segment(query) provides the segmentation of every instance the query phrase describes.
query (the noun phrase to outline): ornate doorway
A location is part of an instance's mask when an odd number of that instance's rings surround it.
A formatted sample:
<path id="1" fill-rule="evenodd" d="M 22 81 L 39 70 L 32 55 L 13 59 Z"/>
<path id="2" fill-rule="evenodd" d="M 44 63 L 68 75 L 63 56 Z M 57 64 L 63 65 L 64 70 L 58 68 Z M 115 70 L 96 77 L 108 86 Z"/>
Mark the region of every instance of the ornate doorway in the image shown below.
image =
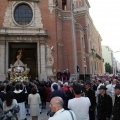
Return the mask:
<path id="1" fill-rule="evenodd" d="M 38 64 L 37 59 L 37 43 L 9 43 L 9 59 L 7 60 L 9 60 L 8 64 L 10 68 L 10 64 L 14 64 L 16 62 L 17 58 L 16 58 L 19 53 L 21 53 L 21 60 L 25 65 L 26 63 L 29 69 L 30 67 L 30 70 L 29 75 L 33 77 L 34 79 L 37 75 L 38 77 L 38 69 L 37 65 L 38 67 L 37 62 Z"/>

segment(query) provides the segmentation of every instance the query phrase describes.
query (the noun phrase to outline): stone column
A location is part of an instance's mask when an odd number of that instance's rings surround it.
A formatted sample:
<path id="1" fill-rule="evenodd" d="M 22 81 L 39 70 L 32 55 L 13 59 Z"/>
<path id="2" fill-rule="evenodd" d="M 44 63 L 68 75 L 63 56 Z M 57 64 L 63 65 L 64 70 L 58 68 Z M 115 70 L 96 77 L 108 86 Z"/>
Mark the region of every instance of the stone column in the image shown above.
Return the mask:
<path id="1" fill-rule="evenodd" d="M 45 69 L 45 66 L 46 66 L 45 64 L 47 63 L 45 62 L 45 44 L 40 44 L 40 46 L 39 46 L 39 56 L 38 56 L 39 58 L 38 59 L 40 60 L 38 61 L 38 67 L 40 67 L 40 70 L 38 69 L 38 72 L 39 72 L 39 78 L 41 81 L 42 79 L 47 80 L 46 69 Z M 39 71 L 40 71 L 40 72 Z"/>
<path id="2" fill-rule="evenodd" d="M 5 74 L 5 45 L 0 45 L 0 74 Z"/>
<path id="3" fill-rule="evenodd" d="M 5 46 L 6 45 L 2 44 L 0 46 L 0 81 L 6 80 L 5 79 L 5 69 L 6 65 L 4 64 L 6 64 L 5 55 L 6 55 L 5 50 Z"/>
<path id="4" fill-rule="evenodd" d="M 40 61 L 40 45 L 38 41 L 37 46 L 37 55 L 38 67 L 38 79 L 40 80 L 41 79 L 40 76 L 40 66 L 41 68 Z"/>

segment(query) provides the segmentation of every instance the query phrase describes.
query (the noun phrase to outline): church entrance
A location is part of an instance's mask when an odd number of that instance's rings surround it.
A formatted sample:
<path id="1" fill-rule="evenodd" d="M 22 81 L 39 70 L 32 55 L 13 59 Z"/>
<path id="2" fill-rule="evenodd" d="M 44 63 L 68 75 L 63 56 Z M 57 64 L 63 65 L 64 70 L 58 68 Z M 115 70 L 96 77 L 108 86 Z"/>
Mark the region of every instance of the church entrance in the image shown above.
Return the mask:
<path id="1" fill-rule="evenodd" d="M 8 64 L 10 68 L 11 63 L 12 65 L 16 62 L 17 58 L 17 55 L 20 54 L 21 54 L 21 58 L 20 58 L 24 65 L 25 63 L 29 69 L 30 67 L 30 70 L 29 75 L 33 77 L 31 78 L 34 78 L 38 76 L 38 69 L 37 65 L 38 67 L 37 62 L 38 64 L 37 59 L 37 43 L 9 43 L 9 52 L 8 50 L 9 56 L 9 60 Z"/>

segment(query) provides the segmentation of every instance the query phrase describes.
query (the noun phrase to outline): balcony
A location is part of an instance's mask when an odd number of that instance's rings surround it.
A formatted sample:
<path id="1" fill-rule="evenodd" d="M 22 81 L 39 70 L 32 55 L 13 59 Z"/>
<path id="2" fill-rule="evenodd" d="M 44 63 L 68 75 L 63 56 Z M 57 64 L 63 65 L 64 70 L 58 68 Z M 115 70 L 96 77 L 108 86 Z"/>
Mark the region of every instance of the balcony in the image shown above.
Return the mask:
<path id="1" fill-rule="evenodd" d="M 99 55 L 98 55 L 94 49 L 91 49 L 91 52 L 92 56 L 96 57 L 97 58 L 103 62 L 104 62 L 104 59 Z"/>

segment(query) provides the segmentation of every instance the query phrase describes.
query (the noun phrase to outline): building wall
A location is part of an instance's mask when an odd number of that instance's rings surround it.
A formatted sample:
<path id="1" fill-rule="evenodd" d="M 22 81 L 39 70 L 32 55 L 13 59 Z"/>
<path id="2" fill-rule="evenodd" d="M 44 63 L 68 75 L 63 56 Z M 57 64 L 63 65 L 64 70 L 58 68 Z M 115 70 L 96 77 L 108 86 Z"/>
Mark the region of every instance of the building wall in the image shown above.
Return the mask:
<path id="1" fill-rule="evenodd" d="M 102 53 L 101 47 L 101 43 L 102 39 L 93 22 L 92 19 L 89 14 L 89 9 L 90 5 L 89 5 L 88 1 L 85 1 L 81 0 L 81 2 L 78 0 L 73 1 L 75 2 L 76 6 L 75 12 L 76 14 L 75 19 L 77 23 L 81 24 L 82 27 L 84 32 L 85 46 L 85 52 L 86 58 L 87 64 L 86 62 L 87 68 L 87 73 L 92 74 L 102 74 L 103 72 L 103 66 L 102 68 L 103 64 Z M 97 58 L 96 55 L 96 54 L 100 56 L 102 58 Z M 94 51 L 91 50 L 94 49 Z M 94 53 L 94 54 L 92 53 L 93 51 Z M 84 64 L 83 62 L 82 64 Z"/>
<path id="2" fill-rule="evenodd" d="M 17 40 L 17 42 L 21 42 L 25 41 L 30 42 L 37 42 L 38 48 L 38 52 L 39 70 L 38 70 L 40 75 L 41 69 L 42 69 L 44 73 L 44 77 L 48 71 L 47 70 L 49 66 L 46 61 L 47 54 L 45 45 L 47 44 L 51 50 L 51 55 L 53 56 L 54 60 L 52 67 L 53 73 L 54 74 L 56 73 L 58 69 L 62 71 L 68 68 L 72 75 L 73 74 L 75 73 L 74 56 L 74 52 L 72 34 L 72 26 L 70 6 L 70 1 L 66 0 L 66 5 L 64 6 L 64 10 L 62 10 L 63 8 L 62 4 L 62 0 L 57 0 L 56 4 L 56 0 L 37 0 L 37 2 L 34 1 L 36 0 L 31 1 L 25 0 L 25 2 L 27 2 L 34 6 L 35 18 L 33 23 L 29 26 L 24 27 L 16 26 L 12 21 L 12 19 L 10 15 L 12 15 L 12 10 L 11 6 L 15 6 L 14 5 L 13 3 L 20 2 L 20 0 L 13 0 L 15 1 L 9 0 L 1 0 L 0 3 L 0 29 L 6 27 L 7 31 L 8 29 L 10 33 L 14 33 L 15 36 L 9 37 L 11 36 L 7 36 L 11 41 L 16 42 L 15 40 Z M 74 4 L 75 19 L 74 17 L 75 22 L 74 26 L 75 32 L 76 44 L 77 60 L 77 64 L 80 68 L 80 74 L 84 74 L 85 72 L 85 67 L 86 69 L 86 73 L 89 74 L 96 73 L 100 73 L 103 71 L 101 70 L 102 62 L 92 54 L 91 50 L 94 45 L 94 48 L 96 52 L 99 56 L 102 56 L 101 49 L 101 38 L 95 27 L 89 14 L 89 10 L 90 6 L 88 2 L 88 0 L 74 0 Z M 0 47 L 0 49 L 4 52 L 0 52 L 1 56 L 0 61 L 5 61 L 4 58 L 5 58 L 4 54 L 5 50 L 5 40 L 3 40 L 0 44 L 3 43 L 4 45 Z M 92 67 L 91 62 L 95 63 L 97 67 L 97 71 L 95 71 L 95 65 L 93 66 Z M 7 62 L 7 61 L 2 65 L 1 63 L 0 65 L 4 68 Z M 28 35 L 28 36 L 23 38 L 25 39 L 23 40 L 22 41 L 22 35 Z M 3 68 L 0 72 L 1 73 L 5 73 L 5 71 Z M 40 34 L 41 30 L 45 32 L 45 33 Z M 20 34 L 22 34 L 21 35 L 18 36 L 16 35 Z M 89 45 L 92 44 L 92 47 Z M 39 34 L 39 36 L 37 35 L 35 34 Z M 1 37 L 0 41 L 2 41 Z M 7 42 L 9 43 L 9 39 Z M 42 66 L 44 67 L 40 67 L 40 65 Z M 57 3 L 58 6 L 56 6 Z M 11 39 L 14 38 L 13 40 Z M 8 65 L 6 68 L 7 69 Z"/>
<path id="3" fill-rule="evenodd" d="M 108 47 L 110 46 L 106 46 L 102 45 L 102 54 L 104 59 L 104 63 L 106 63 L 106 62 L 110 64 L 112 67 L 112 50 Z"/>
<path id="4" fill-rule="evenodd" d="M 3 24 L 5 13 L 6 8 L 8 4 L 8 0 L 0 0 L 0 19 L 1 17 L 0 22 L 0 27 L 3 27 Z"/>

